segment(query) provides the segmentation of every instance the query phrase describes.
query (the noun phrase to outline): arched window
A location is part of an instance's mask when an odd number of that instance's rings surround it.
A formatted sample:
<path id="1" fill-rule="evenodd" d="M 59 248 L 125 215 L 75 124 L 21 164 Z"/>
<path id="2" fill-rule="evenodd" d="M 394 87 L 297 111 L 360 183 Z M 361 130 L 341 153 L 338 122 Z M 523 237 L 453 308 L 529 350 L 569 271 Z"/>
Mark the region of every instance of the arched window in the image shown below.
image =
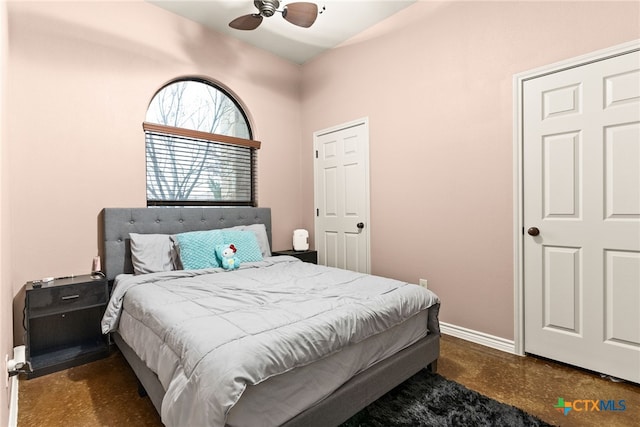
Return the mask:
<path id="1" fill-rule="evenodd" d="M 203 79 L 180 79 L 167 84 L 156 93 L 149 105 L 144 125 L 146 145 L 147 206 L 178 205 L 206 205 L 257 206 L 256 193 L 256 156 L 261 142 L 254 141 L 246 114 L 235 100 L 221 88 Z"/>

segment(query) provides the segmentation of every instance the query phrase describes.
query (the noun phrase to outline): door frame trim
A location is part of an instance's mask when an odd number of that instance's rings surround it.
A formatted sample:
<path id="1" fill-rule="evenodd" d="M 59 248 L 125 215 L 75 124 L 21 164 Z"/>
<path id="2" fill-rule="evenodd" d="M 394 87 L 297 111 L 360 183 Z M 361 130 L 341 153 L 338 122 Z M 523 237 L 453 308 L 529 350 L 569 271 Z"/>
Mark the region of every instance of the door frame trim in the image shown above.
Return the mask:
<path id="1" fill-rule="evenodd" d="M 514 352 L 519 355 L 524 355 L 524 247 L 523 170 L 524 161 L 523 154 L 524 137 L 523 132 L 523 86 L 525 81 L 558 72 L 633 52 L 640 51 L 640 39 L 632 41 L 572 58 L 513 75 L 513 204 L 514 266 Z"/>
<path id="2" fill-rule="evenodd" d="M 364 125 L 364 129 L 366 133 L 365 150 L 365 215 L 366 215 L 364 232 L 366 232 L 366 254 L 365 258 L 366 266 L 366 273 L 370 275 L 371 269 L 371 230 L 370 197 L 370 137 L 369 118 L 365 116 L 361 118 L 313 132 L 313 151 L 312 155 L 314 156 L 317 149 L 317 140 L 319 136 L 360 125 Z M 317 162 L 313 160 L 314 194 L 314 211 L 319 207 L 318 197 L 317 170 Z M 319 234 L 317 216 L 314 212 L 314 241 L 317 241 Z"/>

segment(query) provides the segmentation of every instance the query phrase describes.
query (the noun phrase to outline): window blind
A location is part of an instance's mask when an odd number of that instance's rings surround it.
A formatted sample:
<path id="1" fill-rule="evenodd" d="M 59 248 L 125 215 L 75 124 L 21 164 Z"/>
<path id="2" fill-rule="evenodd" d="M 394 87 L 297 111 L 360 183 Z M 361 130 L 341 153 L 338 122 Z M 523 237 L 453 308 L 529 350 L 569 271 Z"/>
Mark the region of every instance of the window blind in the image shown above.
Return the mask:
<path id="1" fill-rule="evenodd" d="M 261 142 L 185 129 L 145 123 L 143 127 L 145 131 L 147 192 L 147 206 L 178 205 L 214 205 L 257 206 L 256 194 L 257 178 L 257 151 Z"/>

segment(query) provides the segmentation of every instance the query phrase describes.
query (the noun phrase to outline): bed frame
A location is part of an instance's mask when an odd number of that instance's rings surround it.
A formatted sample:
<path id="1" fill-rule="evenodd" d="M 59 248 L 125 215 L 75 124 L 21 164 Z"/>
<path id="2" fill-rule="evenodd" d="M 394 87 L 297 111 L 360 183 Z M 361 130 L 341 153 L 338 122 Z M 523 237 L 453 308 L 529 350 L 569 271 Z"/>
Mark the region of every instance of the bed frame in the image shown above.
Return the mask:
<path id="1" fill-rule="evenodd" d="M 148 233 L 171 234 L 189 231 L 216 229 L 259 223 L 265 224 L 271 244 L 271 212 L 269 208 L 229 208 L 223 207 L 195 208 L 157 207 L 153 208 L 105 208 L 101 213 L 100 221 L 103 240 L 102 256 L 106 276 L 110 283 L 121 273 L 133 273 L 131 258 L 129 233 Z M 329 426 L 338 425 L 422 369 L 427 368 L 435 372 L 440 349 L 440 333 L 438 321 L 439 304 L 430 308 L 428 314 L 429 335 L 392 356 L 376 364 L 352 378 L 325 399 L 286 422 L 284 426 Z M 114 333 L 112 337 L 123 355 L 136 374 L 142 388 L 150 398 L 159 414 L 165 392 L 158 378 L 139 358 L 118 334 Z"/>

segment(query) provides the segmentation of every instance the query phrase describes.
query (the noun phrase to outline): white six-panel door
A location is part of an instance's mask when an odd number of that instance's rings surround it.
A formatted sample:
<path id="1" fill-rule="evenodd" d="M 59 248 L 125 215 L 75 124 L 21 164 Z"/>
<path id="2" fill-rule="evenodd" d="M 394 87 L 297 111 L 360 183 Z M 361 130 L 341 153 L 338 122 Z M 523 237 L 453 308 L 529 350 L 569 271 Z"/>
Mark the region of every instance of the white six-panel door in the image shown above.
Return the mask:
<path id="1" fill-rule="evenodd" d="M 366 273 L 370 273 L 369 236 L 369 215 L 368 136 L 368 121 L 364 119 L 314 133 L 315 200 L 316 204 L 315 241 L 319 264 Z"/>
<path id="2" fill-rule="evenodd" d="M 523 87 L 523 182 L 525 351 L 635 382 L 640 384 L 640 53 L 634 52 L 525 81 Z"/>

